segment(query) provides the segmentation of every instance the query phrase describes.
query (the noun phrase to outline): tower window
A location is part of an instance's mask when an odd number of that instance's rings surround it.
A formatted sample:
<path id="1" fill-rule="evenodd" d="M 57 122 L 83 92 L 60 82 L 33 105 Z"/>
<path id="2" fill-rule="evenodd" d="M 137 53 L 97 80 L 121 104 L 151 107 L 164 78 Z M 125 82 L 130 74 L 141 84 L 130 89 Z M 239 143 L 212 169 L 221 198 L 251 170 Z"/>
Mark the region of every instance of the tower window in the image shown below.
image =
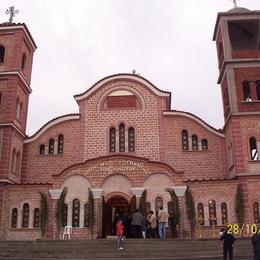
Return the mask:
<path id="1" fill-rule="evenodd" d="M 76 200 L 73 200 L 73 205 L 72 220 L 72 226 L 75 227 L 79 227 L 79 223 L 80 219 L 79 220 L 80 212 L 80 201 L 78 199 L 74 199 Z"/>
<path id="2" fill-rule="evenodd" d="M 249 141 L 250 147 L 250 156 L 251 160 L 258 160 L 258 156 L 257 145 L 256 139 L 255 137 L 251 137 Z"/>
<path id="3" fill-rule="evenodd" d="M 64 141 L 64 137 L 62 134 L 58 136 L 58 154 L 62 154 L 63 153 Z"/>
<path id="4" fill-rule="evenodd" d="M 256 90 L 257 100 L 260 100 L 260 80 L 256 81 Z"/>
<path id="5" fill-rule="evenodd" d="M 188 150 L 189 148 L 188 133 L 188 131 L 187 130 L 183 130 L 182 133 L 182 149 L 184 150 Z"/>
<path id="6" fill-rule="evenodd" d="M 22 105 L 22 103 L 18 100 L 20 99 L 17 99 L 16 108 L 16 117 L 19 121 L 21 119 Z"/>
<path id="7" fill-rule="evenodd" d="M 5 54 L 5 50 L 4 46 L 0 45 L 0 63 L 3 63 L 4 61 Z"/>
<path id="8" fill-rule="evenodd" d="M 26 203 L 23 205 L 23 209 L 22 222 L 22 227 L 26 227 L 26 229 L 29 225 L 29 205 L 30 204 Z"/>
<path id="9" fill-rule="evenodd" d="M 222 221 L 222 225 L 226 225 L 228 222 L 228 216 L 227 205 L 224 201 L 222 204 L 221 202 L 221 213 Z"/>
<path id="10" fill-rule="evenodd" d="M 24 52 L 22 58 L 21 68 L 24 69 L 26 64 L 26 56 Z"/>
<path id="11" fill-rule="evenodd" d="M 197 135 L 192 135 L 192 149 L 194 150 L 198 150 L 198 139 Z"/>
<path id="12" fill-rule="evenodd" d="M 133 127 L 130 127 L 128 130 L 128 146 L 129 152 L 134 152 L 135 150 L 135 131 Z"/>
<path id="13" fill-rule="evenodd" d="M 207 150 L 208 148 L 208 143 L 207 139 L 202 139 L 202 150 Z"/>
<path id="14" fill-rule="evenodd" d="M 204 216 L 204 207 L 202 203 L 198 203 L 197 210 L 198 222 L 199 220 L 200 225 L 205 225 Z"/>
<path id="15" fill-rule="evenodd" d="M 244 101 L 249 102 L 253 101 L 252 100 L 251 97 L 250 84 L 246 79 L 245 82 L 244 80 L 242 84 L 243 88 L 243 91 Z"/>
<path id="16" fill-rule="evenodd" d="M 16 155 L 16 159 L 15 172 L 17 174 L 19 174 L 20 166 L 20 156 L 21 158 L 19 150 Z"/>
<path id="17" fill-rule="evenodd" d="M 54 139 L 50 139 L 49 142 L 49 154 L 54 154 Z"/>
<path id="18" fill-rule="evenodd" d="M 39 228 L 40 224 L 40 212 L 39 208 L 35 208 L 34 210 L 34 214 L 33 227 L 35 228 Z"/>
<path id="19" fill-rule="evenodd" d="M 253 223 L 258 223 L 256 224 L 260 223 L 259 210 L 259 203 L 255 202 L 253 204 L 253 219 L 254 217 Z"/>
<path id="20" fill-rule="evenodd" d="M 110 149 L 109 147 L 110 151 L 111 152 L 116 152 L 116 129 L 114 128 L 110 128 Z"/>
<path id="21" fill-rule="evenodd" d="M 12 210 L 11 227 L 13 228 L 17 228 L 18 213 L 18 212 L 17 208 L 13 208 Z"/>
<path id="22" fill-rule="evenodd" d="M 44 155 L 45 153 L 45 145 L 43 144 L 42 143 L 39 147 L 39 153 L 40 155 Z"/>
<path id="23" fill-rule="evenodd" d="M 12 151 L 12 155 L 11 166 L 11 170 L 14 174 L 15 173 L 16 167 L 16 161 L 17 157 L 16 156 L 16 152 L 15 147 Z"/>
<path id="24" fill-rule="evenodd" d="M 124 124 L 120 124 L 119 127 L 119 151 L 121 152 L 125 152 L 125 126 Z"/>

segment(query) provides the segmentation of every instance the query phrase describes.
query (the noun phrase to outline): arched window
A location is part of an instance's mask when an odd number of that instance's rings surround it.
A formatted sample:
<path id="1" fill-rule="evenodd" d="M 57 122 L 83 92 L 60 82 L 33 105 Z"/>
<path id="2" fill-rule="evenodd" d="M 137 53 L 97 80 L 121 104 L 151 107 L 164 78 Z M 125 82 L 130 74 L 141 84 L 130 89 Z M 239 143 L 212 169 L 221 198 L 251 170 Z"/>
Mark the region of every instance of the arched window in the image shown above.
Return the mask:
<path id="1" fill-rule="evenodd" d="M 89 227 L 89 205 L 87 202 L 84 206 L 84 227 Z"/>
<path id="2" fill-rule="evenodd" d="M 29 225 L 29 205 L 28 203 L 24 203 L 23 207 L 22 218 L 22 227 L 26 227 L 26 229 Z"/>
<path id="3" fill-rule="evenodd" d="M 260 100 L 260 80 L 259 80 L 255 82 L 256 84 L 256 90 L 257 100 Z"/>
<path id="4" fill-rule="evenodd" d="M 216 211 L 216 204 L 214 200 L 209 200 L 208 204 L 209 210 L 209 219 L 210 225 L 214 225 L 212 224 L 216 225 L 217 224 Z"/>
<path id="5" fill-rule="evenodd" d="M 34 210 L 34 214 L 33 227 L 35 228 L 39 228 L 40 226 L 40 212 L 39 208 L 35 208 Z"/>
<path id="6" fill-rule="evenodd" d="M 24 52 L 22 58 L 21 68 L 24 69 L 26 64 L 26 56 Z"/>
<path id="7" fill-rule="evenodd" d="M 119 127 L 119 151 L 121 152 L 125 152 L 125 126 L 124 124 L 120 124 Z"/>
<path id="8" fill-rule="evenodd" d="M 44 155 L 45 153 L 45 145 L 43 144 L 42 143 L 39 147 L 39 153 L 40 155 Z"/>
<path id="9" fill-rule="evenodd" d="M 62 134 L 58 136 L 58 154 L 62 154 L 63 153 L 64 141 L 64 137 Z"/>
<path id="10" fill-rule="evenodd" d="M 221 202 L 221 211 L 222 225 L 226 225 L 228 222 L 228 216 L 227 205 L 224 201 L 222 204 Z"/>
<path id="11" fill-rule="evenodd" d="M 207 139 L 202 139 L 202 150 L 207 150 L 208 148 L 208 143 Z"/>
<path id="12" fill-rule="evenodd" d="M 110 140 L 110 152 L 116 152 L 116 129 L 114 128 L 110 128 L 110 138 L 109 136 Z"/>
<path id="13" fill-rule="evenodd" d="M 16 160 L 15 173 L 17 173 L 18 175 L 20 168 L 20 156 L 21 158 L 19 150 L 16 155 Z"/>
<path id="14" fill-rule="evenodd" d="M 3 95 L 0 91 L 0 112 L 2 108 L 3 99 Z"/>
<path id="15" fill-rule="evenodd" d="M 203 203 L 198 203 L 197 208 L 197 214 L 198 220 L 200 224 L 201 225 L 205 225 L 204 212 L 204 208 Z"/>
<path id="16" fill-rule="evenodd" d="M 255 202 L 253 204 L 253 216 L 254 220 L 253 223 L 260 223 L 259 208 L 259 203 Z"/>
<path id="17" fill-rule="evenodd" d="M 54 154 L 54 139 L 50 139 L 49 142 L 49 154 Z"/>
<path id="18" fill-rule="evenodd" d="M 4 46 L 0 45 L 0 63 L 3 63 L 4 62 L 5 54 L 5 50 Z"/>
<path id="19" fill-rule="evenodd" d="M 80 201 L 78 199 L 74 199 L 73 202 L 72 217 L 72 226 L 75 227 L 79 227 L 79 225 L 80 217 L 79 219 L 80 213 Z"/>
<path id="20" fill-rule="evenodd" d="M 18 119 L 19 121 L 20 117 L 21 105 L 19 99 L 17 99 L 16 108 L 16 119 Z"/>
<path id="21" fill-rule="evenodd" d="M 15 147 L 12 151 L 11 167 L 11 170 L 14 174 L 16 170 L 16 161 L 17 157 L 16 156 L 16 152 Z"/>
<path id="22" fill-rule="evenodd" d="M 172 226 L 172 220 L 174 213 L 174 203 L 171 201 L 169 201 L 167 207 L 168 205 L 168 217 L 169 215 L 168 221 L 168 225 L 171 226 Z"/>
<path id="23" fill-rule="evenodd" d="M 245 101 L 249 102 L 252 101 L 251 97 L 250 84 L 246 79 L 245 82 L 244 80 L 242 84 L 243 88 L 243 92 L 244 100 Z"/>
<path id="24" fill-rule="evenodd" d="M 129 152 L 134 152 L 135 150 L 135 131 L 133 127 L 130 127 L 128 130 L 128 146 Z"/>
<path id="25" fill-rule="evenodd" d="M 189 148 L 188 133 L 188 131 L 187 130 L 183 130 L 182 133 L 182 149 L 184 150 L 188 150 Z"/>
<path id="26" fill-rule="evenodd" d="M 198 139 L 197 135 L 192 135 L 192 149 L 194 150 L 198 150 Z"/>
<path id="27" fill-rule="evenodd" d="M 158 213 L 161 207 L 163 207 L 163 198 L 159 196 L 160 197 L 156 197 L 155 200 L 155 206 L 156 216 L 158 216 Z"/>
<path id="28" fill-rule="evenodd" d="M 67 220 L 68 206 L 67 204 L 63 204 L 62 211 L 62 227 L 65 227 L 67 224 Z"/>
<path id="29" fill-rule="evenodd" d="M 223 49 L 223 45 L 220 41 L 219 44 L 218 53 L 219 59 L 219 63 L 222 63 L 224 55 Z"/>
<path id="30" fill-rule="evenodd" d="M 257 145 L 256 139 L 255 137 L 251 137 L 249 141 L 250 147 L 250 156 L 251 160 L 258 160 L 258 156 Z"/>
<path id="31" fill-rule="evenodd" d="M 13 228 L 17 228 L 18 213 L 18 212 L 17 208 L 13 208 L 12 211 L 11 226 Z"/>

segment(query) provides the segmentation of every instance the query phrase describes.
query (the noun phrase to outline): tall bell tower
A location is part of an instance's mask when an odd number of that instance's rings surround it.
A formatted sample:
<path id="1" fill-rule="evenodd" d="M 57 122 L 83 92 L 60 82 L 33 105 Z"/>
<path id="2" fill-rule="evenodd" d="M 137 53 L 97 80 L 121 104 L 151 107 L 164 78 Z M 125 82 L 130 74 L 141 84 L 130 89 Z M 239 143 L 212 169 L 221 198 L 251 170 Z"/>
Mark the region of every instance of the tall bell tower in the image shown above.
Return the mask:
<path id="1" fill-rule="evenodd" d="M 36 46 L 36 45 L 28 29 L 25 24 L 15 23 L 12 22 L 12 15 L 9 22 L 0 24 L 0 183 L 19 183 L 20 181 L 22 156 L 23 156 L 23 143 L 25 136 L 27 118 L 29 94 L 32 92 L 30 86 L 33 56 Z"/>
<path id="2" fill-rule="evenodd" d="M 216 43 L 217 49 L 219 69 L 219 77 L 218 82 L 221 86 L 225 123 L 224 130 L 226 134 L 226 146 L 228 158 L 228 173 L 230 177 L 239 176 L 260 175 L 260 163 L 259 159 L 260 143 L 260 11 L 250 11 L 244 8 L 240 8 L 236 6 L 228 12 L 218 13 L 213 39 Z"/>

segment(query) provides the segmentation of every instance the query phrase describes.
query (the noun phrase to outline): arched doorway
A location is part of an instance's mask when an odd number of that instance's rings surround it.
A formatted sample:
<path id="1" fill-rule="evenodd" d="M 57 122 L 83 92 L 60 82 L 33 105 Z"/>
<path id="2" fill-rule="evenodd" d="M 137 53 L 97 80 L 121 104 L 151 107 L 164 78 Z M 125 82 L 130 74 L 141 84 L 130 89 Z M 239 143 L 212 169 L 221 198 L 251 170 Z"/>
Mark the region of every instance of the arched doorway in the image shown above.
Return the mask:
<path id="1" fill-rule="evenodd" d="M 127 212 L 128 216 L 130 213 L 130 204 L 127 200 L 127 199 L 122 196 L 117 195 L 112 197 L 109 200 L 103 204 L 103 218 L 102 229 L 103 237 L 107 236 L 108 235 L 115 235 L 115 226 L 117 219 L 122 218 L 124 213 Z"/>

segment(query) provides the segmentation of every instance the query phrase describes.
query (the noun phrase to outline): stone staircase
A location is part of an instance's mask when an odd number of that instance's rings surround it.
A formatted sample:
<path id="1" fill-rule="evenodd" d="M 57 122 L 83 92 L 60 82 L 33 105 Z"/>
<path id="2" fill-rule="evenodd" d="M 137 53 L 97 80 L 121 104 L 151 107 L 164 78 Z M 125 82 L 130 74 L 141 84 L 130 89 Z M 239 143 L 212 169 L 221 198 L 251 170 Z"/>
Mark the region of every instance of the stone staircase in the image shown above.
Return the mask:
<path id="1" fill-rule="evenodd" d="M 128 239 L 123 241 L 122 244 L 125 250 L 117 250 L 116 240 L 100 239 L 102 240 L 49 240 L 27 241 L 0 241 L 0 259 L 24 260 L 57 259 L 64 260 L 68 259 L 73 260 L 89 259 L 98 260 L 124 260 L 131 259 L 150 260 L 148 259 L 173 260 L 195 260 L 199 259 L 220 260 L 222 259 L 222 245 L 220 241 L 216 240 L 175 240 L 171 239 L 163 240 L 153 239 L 147 240 L 139 239 Z M 234 252 L 234 260 L 249 260 L 253 259 L 251 241 L 245 239 L 243 240 L 236 240 Z"/>

